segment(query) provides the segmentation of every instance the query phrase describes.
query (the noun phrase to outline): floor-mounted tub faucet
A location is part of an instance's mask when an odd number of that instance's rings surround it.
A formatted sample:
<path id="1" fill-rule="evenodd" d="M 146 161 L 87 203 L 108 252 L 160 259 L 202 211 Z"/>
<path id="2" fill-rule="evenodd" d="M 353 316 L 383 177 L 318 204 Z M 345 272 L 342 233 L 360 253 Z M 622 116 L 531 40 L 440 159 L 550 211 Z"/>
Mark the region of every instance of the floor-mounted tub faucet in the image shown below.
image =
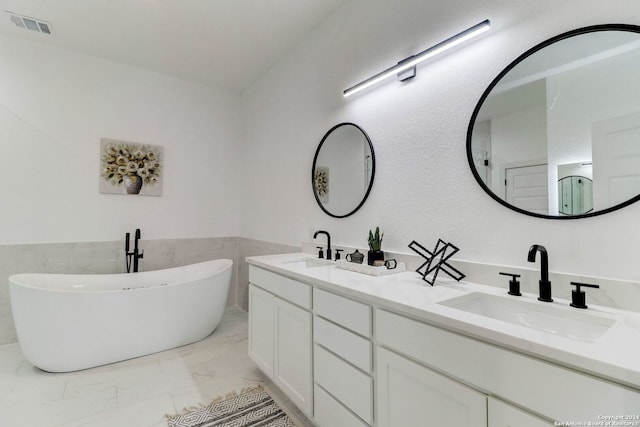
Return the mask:
<path id="1" fill-rule="evenodd" d="M 538 300 L 546 302 L 552 302 L 551 282 L 549 281 L 548 270 L 548 254 L 546 248 L 541 245 L 534 244 L 530 248 L 528 254 L 528 262 L 535 262 L 536 254 L 540 251 L 541 259 L 541 277 L 539 281 L 539 296 Z"/>
<path id="2" fill-rule="evenodd" d="M 143 258 L 143 251 L 139 250 L 138 245 L 139 241 L 141 237 L 140 229 L 136 229 L 134 239 L 134 250 L 131 252 L 129 251 L 130 247 L 130 233 L 126 233 L 125 240 L 125 247 L 126 263 L 127 273 L 131 272 L 131 268 L 133 263 L 133 272 L 138 272 L 139 263 L 139 259 Z"/>
<path id="3" fill-rule="evenodd" d="M 327 231 L 319 230 L 314 233 L 314 240 L 318 235 L 319 234 L 323 234 L 327 236 L 327 242 L 326 259 L 331 260 L 331 239 L 329 234 Z"/>

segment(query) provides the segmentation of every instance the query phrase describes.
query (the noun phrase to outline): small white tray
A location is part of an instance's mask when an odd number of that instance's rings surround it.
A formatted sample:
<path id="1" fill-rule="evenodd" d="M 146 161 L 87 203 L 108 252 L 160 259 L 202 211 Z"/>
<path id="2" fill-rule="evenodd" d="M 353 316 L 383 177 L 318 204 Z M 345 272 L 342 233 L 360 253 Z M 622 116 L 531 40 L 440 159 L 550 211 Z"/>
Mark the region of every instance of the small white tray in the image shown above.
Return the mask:
<path id="1" fill-rule="evenodd" d="M 398 262 L 395 269 L 389 269 L 385 266 L 370 266 L 366 264 L 359 264 L 351 262 L 344 260 L 337 260 L 336 263 L 336 267 L 347 270 L 373 276 L 380 276 L 399 273 L 406 271 L 406 264 L 402 262 Z"/>

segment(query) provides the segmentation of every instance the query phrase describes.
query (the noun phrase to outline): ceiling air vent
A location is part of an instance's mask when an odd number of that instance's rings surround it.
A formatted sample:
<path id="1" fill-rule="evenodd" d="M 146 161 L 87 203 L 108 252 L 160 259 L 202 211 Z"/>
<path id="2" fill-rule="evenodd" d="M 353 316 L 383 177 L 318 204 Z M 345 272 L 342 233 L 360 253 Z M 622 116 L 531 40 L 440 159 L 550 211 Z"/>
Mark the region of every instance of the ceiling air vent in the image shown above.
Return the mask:
<path id="1" fill-rule="evenodd" d="M 4 11 L 9 15 L 10 19 L 16 26 L 37 32 L 47 34 L 51 34 L 51 23 L 34 18 L 20 15 L 9 11 Z"/>

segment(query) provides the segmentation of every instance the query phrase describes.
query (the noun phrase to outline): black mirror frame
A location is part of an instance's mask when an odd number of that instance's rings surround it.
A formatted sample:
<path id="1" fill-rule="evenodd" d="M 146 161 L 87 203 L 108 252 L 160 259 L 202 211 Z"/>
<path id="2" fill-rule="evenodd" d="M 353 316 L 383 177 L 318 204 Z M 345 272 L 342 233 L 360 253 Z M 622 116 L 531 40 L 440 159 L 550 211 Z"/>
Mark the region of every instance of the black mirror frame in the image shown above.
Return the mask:
<path id="1" fill-rule="evenodd" d="M 374 149 L 371 140 L 366 132 L 359 126 L 350 122 L 343 122 L 334 126 L 325 133 L 315 152 L 311 173 L 311 180 L 313 192 L 316 201 L 322 210 L 328 215 L 335 218 L 344 218 L 350 216 L 360 209 L 367 199 L 369 195 L 374 182 L 376 163 Z M 315 173 L 317 159 L 320 151 L 324 143 L 328 137 L 333 131 L 342 126 L 345 126 L 350 125 L 355 127 L 363 134 L 366 139 L 370 149 L 372 163 L 371 176 L 367 190 L 359 204 L 354 209 L 348 213 L 343 215 L 337 215 L 327 210 L 321 202 L 318 196 L 315 186 Z"/>
<path id="2" fill-rule="evenodd" d="M 623 31 L 632 32 L 640 34 L 640 26 L 628 24 L 604 24 L 580 28 L 563 33 L 540 43 L 520 55 L 503 70 L 498 75 L 490 84 L 483 93 L 474 110 L 470 120 L 467 132 L 466 148 L 468 163 L 474 177 L 483 190 L 497 202 L 510 209 L 529 216 L 548 219 L 570 220 L 597 216 L 617 210 L 627 206 L 640 200 L 640 194 L 626 201 L 605 209 L 601 210 L 573 216 L 559 216 L 545 215 L 527 211 L 512 205 L 502 199 L 486 186 L 475 167 L 472 154 L 472 138 L 473 130 L 477 116 L 483 104 L 493 89 L 503 77 L 517 65 L 525 59 L 536 52 L 556 42 L 578 35 L 603 31 Z"/>

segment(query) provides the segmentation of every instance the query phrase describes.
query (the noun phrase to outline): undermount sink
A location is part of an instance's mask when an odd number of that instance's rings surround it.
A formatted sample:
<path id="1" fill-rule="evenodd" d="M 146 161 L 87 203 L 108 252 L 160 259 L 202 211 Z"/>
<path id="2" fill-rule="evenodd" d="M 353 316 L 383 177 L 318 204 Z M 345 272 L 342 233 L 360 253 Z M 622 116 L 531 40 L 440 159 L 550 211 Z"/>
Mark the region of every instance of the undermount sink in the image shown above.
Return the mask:
<path id="1" fill-rule="evenodd" d="M 548 303 L 521 300 L 489 294 L 475 292 L 440 302 L 439 304 L 456 309 L 521 326 L 530 328 L 560 336 L 586 342 L 594 342 L 617 321 L 613 318 L 574 309 L 561 307 Z"/>
<path id="2" fill-rule="evenodd" d="M 326 259 L 316 258 L 301 257 L 293 259 L 290 260 L 282 261 L 282 264 L 288 267 L 297 268 L 309 268 L 325 266 L 334 264 L 334 262 Z"/>

